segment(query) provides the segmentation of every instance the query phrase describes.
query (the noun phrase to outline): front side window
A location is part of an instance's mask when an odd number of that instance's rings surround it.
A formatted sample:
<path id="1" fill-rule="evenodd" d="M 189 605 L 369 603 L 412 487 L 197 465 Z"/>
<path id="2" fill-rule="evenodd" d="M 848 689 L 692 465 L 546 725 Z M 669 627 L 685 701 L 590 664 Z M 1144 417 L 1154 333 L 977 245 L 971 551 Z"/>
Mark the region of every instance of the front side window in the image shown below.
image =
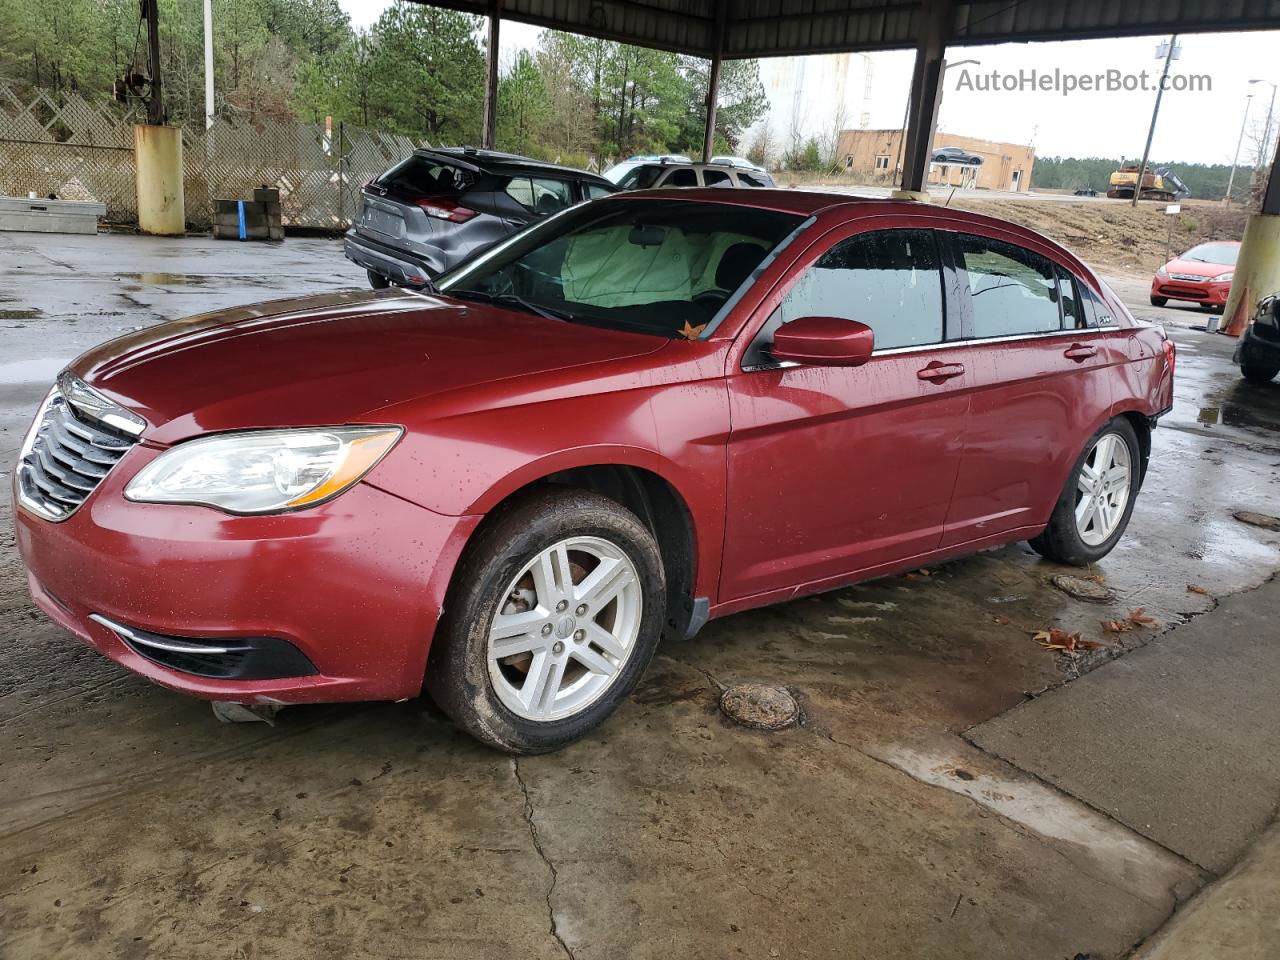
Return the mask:
<path id="1" fill-rule="evenodd" d="M 594 199 L 605 196 L 611 195 L 616 190 L 594 183 L 585 183 L 585 188 L 586 194 L 588 199 Z"/>
<path id="2" fill-rule="evenodd" d="M 1061 330 L 1057 280 L 1053 264 L 1046 258 L 1018 246 L 989 238 L 970 235 L 957 235 L 962 271 L 967 275 L 974 326 L 973 336 L 980 339 Z"/>
<path id="3" fill-rule="evenodd" d="M 838 242 L 801 276 L 782 301 L 774 318 L 776 326 L 804 316 L 836 316 L 860 321 L 874 329 L 876 350 L 937 343 L 944 339 L 944 313 L 942 280 L 935 239 L 932 231 L 903 229 L 861 234 Z"/>
<path id="4" fill-rule="evenodd" d="M 490 302 L 551 317 L 668 336 L 680 335 L 709 324 L 769 253 L 803 222 L 798 215 L 717 204 L 669 200 L 644 201 L 620 199 L 578 206 L 543 224 L 525 231 L 441 278 L 437 285 L 446 296 Z"/>

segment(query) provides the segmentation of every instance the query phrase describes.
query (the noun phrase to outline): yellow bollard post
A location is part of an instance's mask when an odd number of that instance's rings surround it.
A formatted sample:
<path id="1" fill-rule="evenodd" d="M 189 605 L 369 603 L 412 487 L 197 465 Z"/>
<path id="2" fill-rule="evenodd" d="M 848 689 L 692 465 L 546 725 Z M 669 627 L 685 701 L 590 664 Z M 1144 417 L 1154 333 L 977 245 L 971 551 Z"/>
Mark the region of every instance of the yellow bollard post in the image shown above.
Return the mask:
<path id="1" fill-rule="evenodd" d="M 168 236 L 182 236 L 185 231 L 182 130 L 175 126 L 135 125 L 134 129 L 136 178 L 139 229 L 144 233 Z"/>

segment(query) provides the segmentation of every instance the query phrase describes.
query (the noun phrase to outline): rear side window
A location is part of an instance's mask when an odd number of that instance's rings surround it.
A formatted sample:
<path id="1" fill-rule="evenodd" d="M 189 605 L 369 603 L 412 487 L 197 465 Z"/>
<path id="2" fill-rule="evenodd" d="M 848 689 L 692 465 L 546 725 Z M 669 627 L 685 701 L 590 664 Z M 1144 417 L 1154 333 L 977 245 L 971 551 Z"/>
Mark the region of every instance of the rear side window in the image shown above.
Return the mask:
<path id="1" fill-rule="evenodd" d="M 732 181 L 730 176 L 726 171 L 704 170 L 703 173 L 704 186 L 715 186 L 719 185 L 728 186 L 733 186 Z"/>
<path id="2" fill-rule="evenodd" d="M 1109 306 L 1086 284 L 1080 283 L 1078 287 L 1088 326 L 1093 327 L 1102 327 L 1111 326 L 1116 323 Z"/>
<path id="3" fill-rule="evenodd" d="M 664 170 L 661 166 L 645 165 L 636 168 L 627 173 L 619 182 L 619 188 L 628 190 L 637 189 L 646 189 L 654 185 Z"/>
<path id="4" fill-rule="evenodd" d="M 935 239 L 931 231 L 902 229 L 861 234 L 838 242 L 801 276 L 780 305 L 777 318 L 781 324 L 805 316 L 840 316 L 865 323 L 874 330 L 876 350 L 942 342 L 944 319 L 942 279 Z"/>
<path id="5" fill-rule="evenodd" d="M 574 201 L 569 182 L 555 179 L 531 177 L 513 177 L 505 189 L 506 193 L 527 209 L 541 216 L 552 214 L 572 205 Z"/>
<path id="6" fill-rule="evenodd" d="M 584 186 L 587 198 L 594 199 L 612 194 L 614 190 L 595 183 L 585 183 Z"/>
<path id="7" fill-rule="evenodd" d="M 692 169 L 687 168 L 683 168 L 672 171 L 668 178 L 664 181 L 663 186 L 670 187 L 692 187 L 698 185 L 696 172 Z"/>
<path id="8" fill-rule="evenodd" d="M 988 338 L 1054 331 L 1061 329 L 1058 300 L 1058 282 L 1053 264 L 1046 258 L 1018 246 L 989 238 L 969 235 L 957 235 L 962 269 L 967 275 L 974 325 L 974 338 Z"/>

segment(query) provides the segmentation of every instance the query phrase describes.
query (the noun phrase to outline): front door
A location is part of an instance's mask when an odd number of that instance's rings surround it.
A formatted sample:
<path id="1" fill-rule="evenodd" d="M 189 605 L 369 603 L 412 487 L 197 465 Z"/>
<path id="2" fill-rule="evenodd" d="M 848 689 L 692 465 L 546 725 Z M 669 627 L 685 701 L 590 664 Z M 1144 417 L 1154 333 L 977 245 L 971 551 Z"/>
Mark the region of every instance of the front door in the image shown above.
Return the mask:
<path id="1" fill-rule="evenodd" d="M 947 341 L 948 323 L 942 271 L 934 232 L 924 228 L 856 232 L 856 225 L 829 233 L 801 258 L 806 265 L 792 284 L 761 305 L 768 315 L 744 357 L 742 368 L 729 377 L 732 428 L 728 451 L 728 506 L 720 599 L 727 601 L 809 585 L 815 589 L 855 573 L 893 564 L 938 547 L 961 454 L 968 396 L 965 390 L 967 349 Z M 862 367 L 781 366 L 769 359 L 768 345 L 777 326 L 803 316 L 841 316 L 867 323 L 876 333 L 876 352 Z"/>

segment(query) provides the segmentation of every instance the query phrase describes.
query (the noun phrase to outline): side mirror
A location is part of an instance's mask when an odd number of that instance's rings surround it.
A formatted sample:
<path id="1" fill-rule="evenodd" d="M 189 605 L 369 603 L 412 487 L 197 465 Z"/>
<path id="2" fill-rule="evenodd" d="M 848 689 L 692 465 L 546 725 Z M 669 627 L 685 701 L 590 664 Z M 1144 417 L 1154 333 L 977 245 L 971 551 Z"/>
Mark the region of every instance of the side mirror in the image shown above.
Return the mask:
<path id="1" fill-rule="evenodd" d="M 775 333 L 770 353 L 774 360 L 821 366 L 860 366 L 870 359 L 874 348 L 874 331 L 864 323 L 846 318 L 811 316 L 799 318 L 783 325 Z"/>

